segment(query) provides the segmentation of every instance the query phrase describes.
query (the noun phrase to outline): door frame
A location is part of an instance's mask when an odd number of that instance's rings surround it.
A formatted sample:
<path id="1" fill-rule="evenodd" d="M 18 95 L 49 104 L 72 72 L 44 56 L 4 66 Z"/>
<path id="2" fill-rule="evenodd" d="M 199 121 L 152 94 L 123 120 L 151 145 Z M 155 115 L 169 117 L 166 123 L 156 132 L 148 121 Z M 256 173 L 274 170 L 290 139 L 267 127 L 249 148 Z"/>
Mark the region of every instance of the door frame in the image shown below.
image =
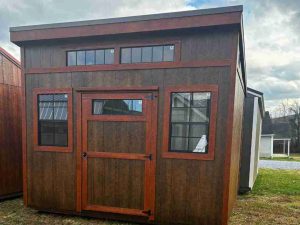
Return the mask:
<path id="1" fill-rule="evenodd" d="M 149 94 L 149 96 L 152 96 L 148 107 L 151 108 L 150 123 L 152 132 L 150 132 L 150 140 L 152 158 L 150 163 L 145 163 L 145 174 L 147 173 L 150 179 L 145 179 L 145 187 L 149 188 L 149 195 L 145 195 L 144 202 L 144 206 L 148 206 L 150 211 L 137 210 L 133 209 L 128 211 L 127 209 L 119 208 L 119 210 L 115 210 L 112 206 L 112 208 L 107 207 L 105 208 L 99 207 L 97 211 L 129 215 L 143 216 L 148 217 L 149 220 L 154 220 L 155 208 L 155 180 L 157 145 L 157 128 L 158 106 L 158 86 L 147 86 L 143 87 L 137 86 L 135 87 L 108 87 L 86 88 L 81 88 L 75 89 L 76 93 L 76 125 L 77 129 L 76 136 L 76 195 L 76 211 L 79 212 L 83 211 L 83 200 L 82 196 L 83 184 L 83 171 L 82 144 L 83 146 L 82 139 L 83 135 L 82 130 L 82 115 L 83 117 L 82 108 L 82 102 L 84 94 L 107 94 L 111 93 L 118 94 L 124 93 L 128 94 L 133 93 L 142 93 Z M 93 210 L 91 209 L 84 209 L 87 210 Z"/>

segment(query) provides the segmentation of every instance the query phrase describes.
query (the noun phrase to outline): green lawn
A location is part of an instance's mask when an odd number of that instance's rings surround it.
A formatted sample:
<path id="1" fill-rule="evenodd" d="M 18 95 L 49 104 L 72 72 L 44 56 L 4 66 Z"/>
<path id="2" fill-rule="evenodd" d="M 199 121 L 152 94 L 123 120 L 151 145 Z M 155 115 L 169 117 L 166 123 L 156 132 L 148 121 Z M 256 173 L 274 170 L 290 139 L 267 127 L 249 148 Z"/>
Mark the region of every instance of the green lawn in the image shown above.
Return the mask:
<path id="1" fill-rule="evenodd" d="M 295 170 L 291 171 L 287 170 L 260 169 L 253 191 L 249 194 L 238 197 L 238 201 L 230 219 L 230 225 L 246 225 L 250 224 L 265 225 L 296 225 L 300 224 L 300 170 Z"/>

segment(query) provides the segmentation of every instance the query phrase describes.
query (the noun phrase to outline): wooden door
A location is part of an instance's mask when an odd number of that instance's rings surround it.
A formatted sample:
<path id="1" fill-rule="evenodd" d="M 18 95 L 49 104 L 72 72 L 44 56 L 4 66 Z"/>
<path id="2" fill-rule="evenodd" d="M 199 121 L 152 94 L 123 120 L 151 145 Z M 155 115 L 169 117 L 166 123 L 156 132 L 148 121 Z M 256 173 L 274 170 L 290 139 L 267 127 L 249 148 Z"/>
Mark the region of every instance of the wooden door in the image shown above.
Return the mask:
<path id="1" fill-rule="evenodd" d="M 155 185 L 156 132 L 157 114 L 157 101 L 153 93 L 98 93 L 94 94 L 83 94 L 82 97 L 82 196 L 82 210 L 87 210 L 149 217 L 149 221 L 154 219 Z"/>

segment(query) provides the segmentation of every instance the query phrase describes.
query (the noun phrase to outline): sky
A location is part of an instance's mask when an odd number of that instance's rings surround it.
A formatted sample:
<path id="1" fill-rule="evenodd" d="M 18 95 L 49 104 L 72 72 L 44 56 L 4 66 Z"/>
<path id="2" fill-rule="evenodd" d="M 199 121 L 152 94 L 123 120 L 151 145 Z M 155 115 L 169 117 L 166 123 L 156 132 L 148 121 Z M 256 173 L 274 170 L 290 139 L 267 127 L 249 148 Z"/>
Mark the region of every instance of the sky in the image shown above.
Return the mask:
<path id="1" fill-rule="evenodd" d="M 30 25 L 49 23 L 75 21 L 137 15 L 207 8 L 236 5 L 244 5 L 244 24 L 248 86 L 263 92 L 265 100 L 266 109 L 276 116 L 280 102 L 288 100 L 291 102 L 300 98 L 300 0 L 173 0 L 169 1 L 163 0 L 84 0 L 0 0 L 0 46 L 7 50 L 19 59 L 20 55 L 19 48 L 9 41 L 9 27 L 13 26 Z"/>

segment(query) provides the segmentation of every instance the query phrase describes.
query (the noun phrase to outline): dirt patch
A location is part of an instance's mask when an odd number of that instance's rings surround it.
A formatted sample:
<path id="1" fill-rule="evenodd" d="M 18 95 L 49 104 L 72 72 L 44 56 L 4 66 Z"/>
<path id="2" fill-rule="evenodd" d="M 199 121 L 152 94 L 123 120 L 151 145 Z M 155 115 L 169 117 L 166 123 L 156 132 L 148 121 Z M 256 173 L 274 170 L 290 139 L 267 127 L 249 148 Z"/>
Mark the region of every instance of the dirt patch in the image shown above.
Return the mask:
<path id="1" fill-rule="evenodd" d="M 290 196 L 248 196 L 244 197 L 239 197 L 236 205 L 230 219 L 230 225 L 250 225 L 254 224 L 259 225 L 300 225 L 300 197 Z"/>
<path id="2" fill-rule="evenodd" d="M 51 224 L 60 225 L 130 225 L 127 223 L 115 222 L 102 220 L 98 219 L 94 219 L 72 216 L 67 216 L 55 214 L 46 213 L 42 213 L 32 209 L 24 207 L 22 199 L 18 198 L 18 199 L 9 200 L 0 202 L 0 224 L 3 225 L 53 225 Z"/>

